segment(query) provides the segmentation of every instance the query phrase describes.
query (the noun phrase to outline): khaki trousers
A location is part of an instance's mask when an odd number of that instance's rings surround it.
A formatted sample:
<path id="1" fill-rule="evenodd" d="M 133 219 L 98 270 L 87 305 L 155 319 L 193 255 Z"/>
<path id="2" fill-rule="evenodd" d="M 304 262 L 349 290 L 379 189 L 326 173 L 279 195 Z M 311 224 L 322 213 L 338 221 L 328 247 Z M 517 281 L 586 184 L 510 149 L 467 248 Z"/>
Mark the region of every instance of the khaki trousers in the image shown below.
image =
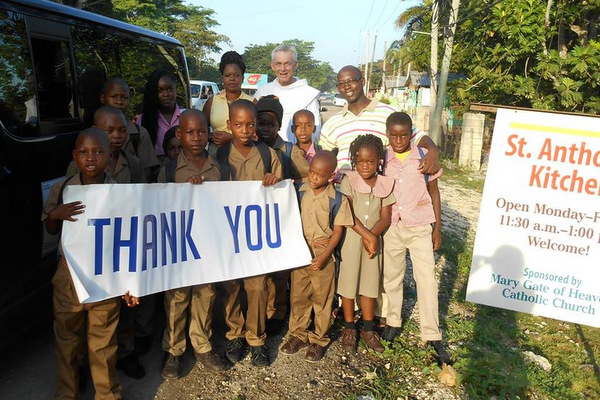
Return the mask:
<path id="1" fill-rule="evenodd" d="M 240 298 L 241 284 L 241 280 L 234 280 L 221 283 L 224 293 L 223 301 L 225 306 L 225 321 L 229 328 L 226 334 L 226 339 L 231 340 L 245 336 L 248 345 L 253 346 L 261 346 L 265 344 L 266 335 L 265 331 L 267 303 L 268 299 L 268 288 L 266 275 L 262 275 L 242 279 L 247 297 L 248 306 L 245 320 L 241 309 Z"/>
<path id="2" fill-rule="evenodd" d="M 122 388 L 116 376 L 117 344 L 116 332 L 121 302 L 120 297 L 97 302 L 84 304 L 79 303 L 66 265 L 62 259 L 52 280 L 53 290 L 54 325 L 57 377 L 57 384 L 54 399 L 59 400 L 73 400 L 77 398 L 79 393 L 79 365 L 78 360 L 84 352 L 87 338 L 87 353 L 89 357 L 90 370 L 95 390 L 95 400 L 112 400 L 121 399 Z"/>
<path id="3" fill-rule="evenodd" d="M 409 250 L 413 268 L 413 273 L 417 289 L 417 299 L 419 308 L 421 339 L 425 341 L 441 340 L 441 333 L 439 329 L 438 294 L 438 287 L 435 275 L 435 264 L 432 245 L 432 229 L 429 224 L 417 227 L 406 228 L 400 221 L 388 229 L 384 236 L 384 262 L 383 285 L 388 299 L 387 324 L 394 327 L 400 327 L 403 298 L 403 285 L 406 267 L 406 251 Z"/>
<path id="4" fill-rule="evenodd" d="M 212 348 L 210 341 L 212 333 L 212 310 L 216 294 L 214 284 L 205 284 L 164 291 L 164 302 L 166 317 L 166 324 L 162 341 L 163 350 L 175 356 L 180 356 L 186 351 L 186 337 L 185 332 L 189 316 L 189 335 L 191 344 L 195 352 L 199 354 L 210 352 Z"/>
<path id="5" fill-rule="evenodd" d="M 287 284 L 290 277 L 290 270 L 284 270 L 267 275 L 268 292 L 267 315 L 267 319 L 276 318 L 274 319 L 284 320 L 286 316 L 288 307 Z"/>
<path id="6" fill-rule="evenodd" d="M 318 271 L 311 270 L 309 266 L 296 269 L 291 272 L 291 293 L 290 298 L 291 308 L 289 324 L 289 331 L 291 335 L 305 342 L 307 341 L 324 347 L 328 345 L 330 341 L 328 335 L 331 322 L 332 305 L 335 292 L 335 265 L 333 257 L 330 257 L 325 267 Z M 310 317 L 313 310 L 315 331 L 310 333 L 307 329 Z M 313 248 L 315 256 L 323 252 L 323 248 Z"/>

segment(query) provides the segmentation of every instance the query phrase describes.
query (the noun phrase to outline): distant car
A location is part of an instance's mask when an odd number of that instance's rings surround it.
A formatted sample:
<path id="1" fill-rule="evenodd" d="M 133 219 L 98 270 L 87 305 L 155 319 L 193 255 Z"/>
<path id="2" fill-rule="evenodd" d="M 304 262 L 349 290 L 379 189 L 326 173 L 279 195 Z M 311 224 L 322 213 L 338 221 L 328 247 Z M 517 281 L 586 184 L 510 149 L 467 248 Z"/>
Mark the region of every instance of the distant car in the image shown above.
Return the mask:
<path id="1" fill-rule="evenodd" d="M 347 104 L 347 100 L 343 98 L 341 94 L 338 93 L 334 95 L 333 104 L 335 106 L 339 106 L 341 107 Z"/>
<path id="2" fill-rule="evenodd" d="M 219 91 L 217 84 L 215 82 L 195 80 L 190 80 L 191 91 L 192 97 L 192 107 L 201 110 L 208 99 Z"/>

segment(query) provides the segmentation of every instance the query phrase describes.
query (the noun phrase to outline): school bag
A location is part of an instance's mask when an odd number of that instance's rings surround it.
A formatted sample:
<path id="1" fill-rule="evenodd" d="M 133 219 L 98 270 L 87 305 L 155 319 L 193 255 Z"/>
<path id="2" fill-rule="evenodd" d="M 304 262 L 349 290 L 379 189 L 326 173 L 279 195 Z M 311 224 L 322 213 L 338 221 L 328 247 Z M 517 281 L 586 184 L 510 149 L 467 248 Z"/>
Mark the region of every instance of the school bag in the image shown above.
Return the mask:
<path id="1" fill-rule="evenodd" d="M 217 160 L 220 167 L 221 181 L 227 181 L 231 180 L 231 168 L 229 162 L 229 156 L 231 149 L 232 143 L 228 143 L 221 146 L 217 151 Z M 253 144 L 258 150 L 262 160 L 265 174 L 272 172 L 271 165 L 271 154 L 267 145 L 261 142 L 257 142 Z"/>
<path id="2" fill-rule="evenodd" d="M 384 162 L 381 167 L 381 171 L 380 173 L 381 175 L 385 175 L 385 171 L 387 160 L 387 150 L 388 152 L 387 148 L 384 152 L 384 154 L 383 158 Z M 419 152 L 421 162 L 424 159 L 425 155 L 424 151 L 421 147 L 417 146 Z M 425 184 L 428 185 L 429 181 L 429 174 L 423 174 L 424 176 Z"/>
<path id="3" fill-rule="evenodd" d="M 164 169 L 165 167 L 165 172 L 166 182 L 175 182 L 175 178 L 177 163 L 177 158 L 176 158 L 172 160 L 165 164 Z"/>
<path id="4" fill-rule="evenodd" d="M 283 171 L 284 179 L 293 179 L 293 165 L 291 156 L 293 144 L 284 140 L 284 146 L 285 152 L 278 149 L 275 149 L 278 155 L 283 167 Z"/>

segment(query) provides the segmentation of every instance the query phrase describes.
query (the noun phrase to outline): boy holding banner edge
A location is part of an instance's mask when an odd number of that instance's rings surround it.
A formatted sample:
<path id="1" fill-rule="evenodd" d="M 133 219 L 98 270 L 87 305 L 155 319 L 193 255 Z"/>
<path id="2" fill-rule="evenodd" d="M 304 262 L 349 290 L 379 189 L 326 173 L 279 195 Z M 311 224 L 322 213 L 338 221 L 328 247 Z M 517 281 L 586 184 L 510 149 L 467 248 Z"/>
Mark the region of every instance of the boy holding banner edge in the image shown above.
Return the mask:
<path id="1" fill-rule="evenodd" d="M 166 323 L 162 343 L 163 349 L 167 354 L 166 360 L 162 370 L 162 376 L 166 379 L 178 379 L 180 375 L 180 358 L 186 350 L 186 321 L 189 314 L 189 338 L 197 359 L 206 369 L 216 373 L 226 369 L 219 355 L 214 354 L 210 340 L 212 333 L 212 314 L 216 293 L 214 283 L 204 284 L 179 288 L 165 291 L 164 296 L 164 304 L 166 316 Z M 220 172 L 217 161 L 209 155 L 205 148 L 208 141 L 208 130 L 206 118 L 202 112 L 196 109 L 189 109 L 180 114 L 180 124 L 176 130 L 176 138 L 180 140 L 183 148 L 177 159 L 169 162 L 177 164 L 173 168 L 174 176 L 169 178 L 166 171 L 169 167 L 165 165 L 161 166 L 158 178 L 158 182 L 164 183 L 173 179 L 175 183 L 189 182 L 195 184 L 200 184 L 205 181 L 220 181 Z"/>
<path id="2" fill-rule="evenodd" d="M 75 400 L 79 394 L 79 371 L 78 360 L 86 345 L 89 356 L 90 369 L 97 398 L 106 398 L 121 399 L 122 388 L 116 376 L 117 346 L 116 330 L 119 318 L 120 298 L 114 298 L 96 302 L 83 304 L 79 302 L 62 248 L 59 242 L 59 260 L 57 270 L 52 280 L 53 290 L 54 327 L 57 369 L 57 382 L 55 398 Z M 76 221 L 75 217 L 84 213 L 85 205 L 78 201 L 63 204 L 63 192 L 66 186 L 109 183 L 117 183 L 106 174 L 110 153 L 110 143 L 107 134 L 98 128 L 88 128 L 79 134 L 73 152 L 73 157 L 80 172 L 53 185 L 41 217 L 49 233 L 55 235 L 61 233 L 63 221 Z M 128 307 L 134 307 L 139 303 L 137 298 L 132 296 L 127 292 L 123 297 Z"/>
<path id="3" fill-rule="evenodd" d="M 283 174 L 281 164 L 275 151 L 263 143 L 252 141 L 256 134 L 257 120 L 257 108 L 251 101 L 241 99 L 232 103 L 229 108 L 229 115 L 228 126 L 234 136 L 232 142 L 221 146 L 217 152 L 217 156 L 221 173 L 221 180 L 229 181 L 262 180 L 264 186 L 274 185 L 282 179 Z M 234 364 L 242 360 L 245 345 L 243 340 L 244 336 L 249 346 L 252 356 L 252 365 L 264 368 L 270 364 L 265 341 L 266 317 L 268 297 L 268 288 L 266 275 L 243 278 L 244 289 L 247 293 L 248 303 L 248 310 L 245 320 L 241 309 L 240 298 L 241 285 L 239 280 L 228 281 L 221 284 L 224 291 L 225 321 L 229 328 L 226 334 L 228 342 L 226 348 L 226 357 Z"/>

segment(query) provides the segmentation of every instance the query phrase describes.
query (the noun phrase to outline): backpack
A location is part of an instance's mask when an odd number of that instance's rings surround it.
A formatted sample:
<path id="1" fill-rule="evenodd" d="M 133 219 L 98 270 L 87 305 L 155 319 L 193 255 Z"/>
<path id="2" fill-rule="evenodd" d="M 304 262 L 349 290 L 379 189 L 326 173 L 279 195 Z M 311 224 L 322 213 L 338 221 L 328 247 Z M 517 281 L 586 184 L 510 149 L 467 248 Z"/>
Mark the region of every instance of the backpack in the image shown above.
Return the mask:
<path id="1" fill-rule="evenodd" d="M 229 156 L 231 149 L 232 143 L 228 143 L 221 146 L 217 151 L 217 160 L 220 167 L 221 181 L 227 181 L 231 180 L 231 167 L 229 163 Z M 271 154 L 267 145 L 261 142 L 258 142 L 253 144 L 259 152 L 262 160 L 265 174 L 272 172 L 271 165 Z"/>
<path id="2" fill-rule="evenodd" d="M 335 197 L 329 199 L 329 217 L 330 215 L 329 224 L 332 229 L 333 228 L 335 219 L 341 207 L 343 194 L 337 190 L 335 190 Z M 297 183 L 293 185 L 295 185 L 298 199 L 298 206 L 301 206 L 302 199 L 305 193 L 305 192 L 299 190 L 303 183 Z"/>
<path id="3" fill-rule="evenodd" d="M 291 156 L 292 152 L 293 144 L 284 140 L 285 150 L 286 151 L 276 150 L 283 167 L 283 171 L 284 179 L 294 179 L 293 172 L 293 165 Z"/>
<path id="4" fill-rule="evenodd" d="M 175 182 L 175 178 L 177 163 L 177 158 L 175 158 L 164 165 L 165 171 L 166 182 Z"/>
<path id="5" fill-rule="evenodd" d="M 385 171 L 387 159 L 387 152 L 388 150 L 386 148 L 383 158 L 384 162 L 381 167 L 381 171 L 380 173 L 381 175 L 385 175 Z M 421 158 L 419 159 L 422 161 L 426 155 L 421 147 L 417 146 L 417 148 L 419 152 Z M 423 174 L 424 176 L 425 184 L 428 185 L 429 181 L 429 174 Z"/>
<path id="6" fill-rule="evenodd" d="M 138 152 L 139 145 L 140 141 L 140 135 L 141 135 L 140 131 L 140 127 L 136 124 L 132 124 L 136 127 L 137 132 L 135 133 L 129 133 L 129 136 L 134 149 L 135 155 L 137 157 L 139 157 Z"/>

